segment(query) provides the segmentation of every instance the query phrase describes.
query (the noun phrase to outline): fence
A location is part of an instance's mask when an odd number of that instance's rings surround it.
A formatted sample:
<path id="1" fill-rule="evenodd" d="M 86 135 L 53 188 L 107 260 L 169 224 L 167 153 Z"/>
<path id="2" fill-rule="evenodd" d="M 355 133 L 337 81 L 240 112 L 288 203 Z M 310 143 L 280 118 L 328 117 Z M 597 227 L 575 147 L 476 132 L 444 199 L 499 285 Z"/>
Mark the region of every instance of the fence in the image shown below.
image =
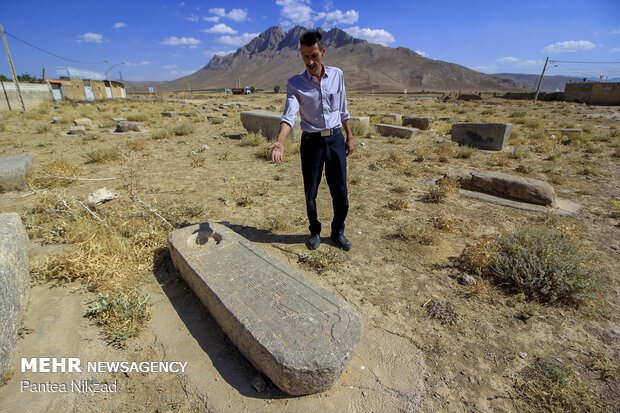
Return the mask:
<path id="1" fill-rule="evenodd" d="M 28 110 L 39 106 L 41 103 L 52 100 L 52 90 L 50 84 L 42 84 L 20 83 L 20 88 L 27 111 Z M 14 82 L 0 82 L 1 86 L 0 91 L 0 110 L 22 110 L 21 103 Z"/>

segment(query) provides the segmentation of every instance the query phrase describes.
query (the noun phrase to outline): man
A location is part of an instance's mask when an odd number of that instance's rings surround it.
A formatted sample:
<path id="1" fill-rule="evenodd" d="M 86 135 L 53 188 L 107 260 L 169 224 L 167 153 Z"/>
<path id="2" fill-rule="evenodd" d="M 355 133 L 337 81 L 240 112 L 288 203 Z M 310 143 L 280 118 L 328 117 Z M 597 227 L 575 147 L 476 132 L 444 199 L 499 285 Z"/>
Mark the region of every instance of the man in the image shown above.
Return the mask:
<path id="1" fill-rule="evenodd" d="M 272 160 L 278 164 L 282 162 L 284 151 L 283 144 L 295 121 L 297 111 L 300 111 L 302 135 L 300 150 L 305 195 L 310 234 L 306 244 L 312 251 L 320 246 L 321 224 L 317 217 L 316 198 L 324 167 L 326 178 L 332 199 L 334 213 L 330 239 L 340 248 L 346 251 L 351 250 L 351 244 L 344 235 L 345 221 L 349 208 L 346 177 L 346 157 L 354 151 L 353 135 L 350 129 L 343 75 L 340 69 L 323 65 L 322 60 L 326 52 L 326 47 L 321 45 L 322 36 L 320 32 L 312 31 L 303 34 L 300 39 L 301 55 L 307 70 L 288 79 L 286 104 L 277 139 L 269 148 L 272 152 Z M 346 132 L 346 142 L 342 133 L 341 128 Z"/>

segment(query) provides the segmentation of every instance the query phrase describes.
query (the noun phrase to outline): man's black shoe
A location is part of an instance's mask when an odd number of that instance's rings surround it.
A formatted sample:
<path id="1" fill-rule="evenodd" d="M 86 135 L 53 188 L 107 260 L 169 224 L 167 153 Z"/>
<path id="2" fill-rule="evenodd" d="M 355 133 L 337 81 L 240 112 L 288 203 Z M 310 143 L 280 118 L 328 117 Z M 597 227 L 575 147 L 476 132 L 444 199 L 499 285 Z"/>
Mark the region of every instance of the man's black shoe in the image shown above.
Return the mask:
<path id="1" fill-rule="evenodd" d="M 341 234 L 338 234 L 330 236 L 330 238 L 336 245 L 336 246 L 345 251 L 349 251 L 352 247 L 352 245 L 348 239 L 343 235 Z"/>
<path id="2" fill-rule="evenodd" d="M 318 249 L 321 243 L 319 234 L 314 234 L 310 236 L 306 242 L 306 245 L 308 249 L 313 250 Z"/>

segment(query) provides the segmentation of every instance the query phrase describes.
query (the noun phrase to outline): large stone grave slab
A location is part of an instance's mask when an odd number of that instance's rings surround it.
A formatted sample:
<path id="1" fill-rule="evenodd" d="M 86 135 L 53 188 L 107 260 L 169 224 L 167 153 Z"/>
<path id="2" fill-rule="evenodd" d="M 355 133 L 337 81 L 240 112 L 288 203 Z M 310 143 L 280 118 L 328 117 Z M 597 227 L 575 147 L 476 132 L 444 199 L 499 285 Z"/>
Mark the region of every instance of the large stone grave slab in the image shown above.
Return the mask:
<path id="1" fill-rule="evenodd" d="M 230 339 L 250 361 L 282 390 L 293 395 L 311 394 L 329 389 L 338 378 L 354 354 L 361 338 L 361 317 L 352 307 L 334 294 L 324 291 L 302 274 L 276 259 L 243 237 L 222 224 L 203 223 L 173 231 L 168 238 L 173 263 L 188 284 L 207 308 Z"/>
<path id="2" fill-rule="evenodd" d="M 450 132 L 452 141 L 459 143 L 459 145 L 465 145 L 484 150 L 491 150 L 500 151 L 504 149 L 511 133 L 513 126 L 512 124 L 496 123 L 484 123 L 462 122 L 452 125 Z"/>
<path id="3" fill-rule="evenodd" d="M 406 139 L 410 138 L 418 132 L 419 130 L 415 128 L 407 127 L 385 124 L 375 124 L 375 128 L 380 135 L 385 136 L 392 136 Z"/>
<path id="4" fill-rule="evenodd" d="M 28 236 L 17 213 L 5 213 L 0 215 L 0 343 L 0 383 L 5 373 L 10 367 L 13 354 L 22 317 L 26 307 L 29 288 L 29 281 L 30 277 L 28 255 Z"/>
<path id="5" fill-rule="evenodd" d="M 253 110 L 251 111 L 245 111 L 240 113 L 241 121 L 244 127 L 248 132 L 259 133 L 266 137 L 268 141 L 273 141 L 277 139 L 280 126 L 280 122 L 282 115 L 280 112 L 274 112 L 262 110 Z M 288 139 L 294 142 L 297 142 L 301 140 L 301 130 L 299 117 L 297 117 L 294 126 L 288 134 Z"/>
<path id="6" fill-rule="evenodd" d="M 0 193 L 21 190 L 26 186 L 26 175 L 31 167 L 33 159 L 33 154 L 21 154 L 7 157 L 0 158 Z"/>
<path id="7" fill-rule="evenodd" d="M 406 126 L 416 128 L 422 130 L 427 130 L 429 129 L 433 119 L 432 117 L 427 117 L 405 116 L 402 121 L 402 126 Z"/>

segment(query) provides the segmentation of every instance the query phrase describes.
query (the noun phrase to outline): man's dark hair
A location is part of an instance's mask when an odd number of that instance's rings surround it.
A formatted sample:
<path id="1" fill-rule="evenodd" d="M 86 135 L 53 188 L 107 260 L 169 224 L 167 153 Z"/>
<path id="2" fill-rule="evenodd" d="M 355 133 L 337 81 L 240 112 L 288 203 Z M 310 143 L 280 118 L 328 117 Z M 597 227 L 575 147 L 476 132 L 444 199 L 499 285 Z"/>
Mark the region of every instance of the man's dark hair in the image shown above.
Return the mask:
<path id="1" fill-rule="evenodd" d="M 303 45 L 308 46 L 312 46 L 316 43 L 318 43 L 319 48 L 321 48 L 321 44 L 322 36 L 320 32 L 316 31 L 308 31 L 303 34 L 300 38 L 300 44 Z"/>

